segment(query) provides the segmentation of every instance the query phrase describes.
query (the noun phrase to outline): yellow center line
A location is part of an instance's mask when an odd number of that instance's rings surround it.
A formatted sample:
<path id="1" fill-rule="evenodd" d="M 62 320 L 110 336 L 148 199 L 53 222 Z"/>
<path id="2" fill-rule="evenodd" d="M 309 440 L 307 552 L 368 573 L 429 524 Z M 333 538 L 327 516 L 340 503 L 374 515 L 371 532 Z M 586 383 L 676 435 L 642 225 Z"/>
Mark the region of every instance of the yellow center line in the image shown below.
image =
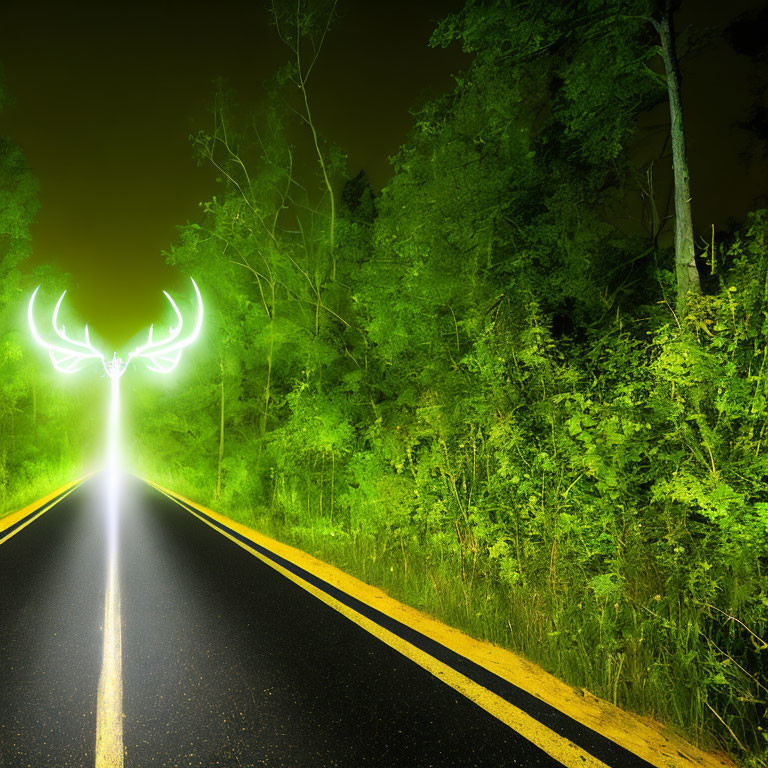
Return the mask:
<path id="1" fill-rule="evenodd" d="M 110 559 L 106 589 L 103 653 L 103 657 L 98 689 L 95 768 L 123 768 L 124 762 L 123 735 L 121 628 L 120 600 L 117 559 L 114 555 Z"/>

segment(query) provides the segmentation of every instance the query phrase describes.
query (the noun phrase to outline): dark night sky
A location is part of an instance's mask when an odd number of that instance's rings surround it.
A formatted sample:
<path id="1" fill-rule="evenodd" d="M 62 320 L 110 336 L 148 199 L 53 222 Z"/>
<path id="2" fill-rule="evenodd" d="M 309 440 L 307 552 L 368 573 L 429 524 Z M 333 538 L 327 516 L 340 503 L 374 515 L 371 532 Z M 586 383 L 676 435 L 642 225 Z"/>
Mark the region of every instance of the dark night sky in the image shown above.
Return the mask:
<path id="1" fill-rule="evenodd" d="M 247 4 L 160 1 L 150 5 L 134 4 L 117 13 L 112 5 L 100 3 L 47 4 L 5 2 L 0 17 L 0 59 L 14 104 L 0 118 L 0 133 L 19 142 L 41 183 L 41 209 L 33 235 L 34 263 L 56 263 L 72 273 L 78 288 L 71 293 L 72 304 L 104 338 L 119 344 L 157 318 L 163 307 L 162 289 L 180 283 L 161 255 L 176 236 L 176 226 L 197 215 L 199 202 L 215 193 L 214 173 L 196 166 L 188 139 L 190 132 L 207 126 L 213 78 L 225 76 L 246 102 L 260 99 L 264 83 L 288 57 L 269 23 L 263 1 Z M 388 179 L 388 158 L 404 140 L 411 123 L 408 110 L 425 90 L 438 93 L 452 87 L 451 75 L 467 60 L 456 51 L 432 50 L 426 44 L 436 20 L 464 4 L 459 0 L 388 0 L 384 2 L 347 2 L 310 83 L 316 117 L 322 131 L 349 153 L 352 172 L 364 167 L 376 186 Z"/>
<path id="2" fill-rule="evenodd" d="M 286 58 L 260 1 L 247 4 L 159 1 L 152 4 L 46 3 L 5 1 L 0 17 L 0 59 L 14 104 L 0 116 L 0 133 L 19 142 L 41 183 L 41 212 L 34 230 L 34 264 L 55 263 L 73 274 L 77 285 L 71 303 L 102 336 L 118 344 L 154 320 L 162 310 L 161 289 L 179 286 L 178 276 L 165 265 L 161 252 L 174 240 L 176 226 L 197 215 L 198 204 L 216 191 L 212 172 L 195 166 L 187 136 L 206 125 L 213 78 L 226 76 L 246 102 L 260 98 L 263 84 Z M 319 129 L 348 153 L 352 173 L 364 167 L 375 186 L 384 185 L 389 175 L 388 158 L 404 140 L 412 121 L 408 111 L 423 94 L 445 91 L 467 60 L 456 50 L 429 49 L 426 42 L 438 19 L 464 4 L 462 0 L 342 0 L 342 19 L 333 31 L 310 84 Z M 746 146 L 747 135 L 732 125 L 746 115 L 751 60 L 733 53 L 722 39 L 684 66 L 695 220 L 700 231 L 744 214 L 765 189 L 766 163 L 745 166 L 738 158 Z M 720 26 L 744 10 L 764 5 L 754 0 L 686 0 L 681 21 Z"/>

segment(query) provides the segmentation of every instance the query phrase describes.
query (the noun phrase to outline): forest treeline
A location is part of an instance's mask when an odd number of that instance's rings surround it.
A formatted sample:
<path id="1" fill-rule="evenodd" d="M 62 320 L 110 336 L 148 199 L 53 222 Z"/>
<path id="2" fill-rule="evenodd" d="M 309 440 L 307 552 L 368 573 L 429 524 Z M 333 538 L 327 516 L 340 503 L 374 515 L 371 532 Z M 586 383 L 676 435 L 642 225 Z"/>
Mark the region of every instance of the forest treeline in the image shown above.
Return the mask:
<path id="1" fill-rule="evenodd" d="M 189 366 L 184 386 L 135 393 L 141 466 L 150 477 L 335 562 L 470 631 L 517 650 L 563 678 L 621 705 L 673 722 L 695 739 L 760 761 L 765 752 L 766 666 L 768 475 L 768 218 L 760 211 L 740 231 L 694 243 L 692 230 L 673 240 L 675 209 L 654 192 L 653 168 L 632 162 L 639 114 L 671 96 L 662 58 L 665 18 L 642 2 L 525 3 L 473 2 L 438 25 L 431 45 L 459 44 L 474 58 L 451 91 L 417 107 L 409 138 L 393 159 L 393 178 L 375 195 L 363 173 L 349 178 L 343 150 L 322 137 L 312 114 L 312 75 L 324 40 L 332 39 L 334 2 L 271 5 L 269 10 L 288 57 L 259 110 L 243 107 L 223 88 L 216 99 L 210 130 L 193 137 L 199 159 L 216 167 L 222 187 L 197 221 L 182 228 L 168 261 L 206 286 L 208 347 Z M 674 151 L 670 141 L 656 165 L 670 167 Z"/>
<path id="2" fill-rule="evenodd" d="M 675 115 L 669 141 L 654 164 L 638 165 L 633 154 L 641 114 L 679 94 L 671 17 L 665 6 L 640 0 L 582 0 L 572 3 L 514 3 L 474 0 L 438 25 L 431 46 L 460 45 L 472 58 L 452 90 L 413 109 L 413 129 L 394 159 L 392 178 L 380 193 L 347 169 L 344 151 L 321 133 L 313 113 L 312 78 L 334 36 L 335 1 L 274 2 L 267 10 L 287 56 L 259 108 L 243 105 L 223 86 L 217 92 L 209 129 L 192 137 L 199 160 L 215 167 L 221 187 L 168 252 L 168 262 L 198 280 L 206 303 L 206 338 L 182 363 L 179 376 L 147 387 L 126 378 L 136 465 L 144 475 L 329 560 L 468 631 L 516 650 L 562 678 L 623 706 L 664 719 L 700 743 L 726 748 L 749 765 L 766 764 L 768 561 L 768 213 L 757 211 L 739 229 L 696 239 L 684 221 L 695 215 L 695 178 L 688 194 L 682 114 Z M 2 377 L 3 426 L 29 415 L 31 380 L 24 367 L 5 354 L 2 364 L 19 372 L 15 389 Z M 659 194 L 653 170 L 674 165 L 675 194 Z M 54 435 L 38 432 L 37 461 L 64 450 Z M 3 277 L 2 312 L 17 312 L 19 291 Z M 47 417 L 56 423 L 63 399 Z"/>
<path id="3" fill-rule="evenodd" d="M 98 421 L 88 403 L 92 403 L 93 392 L 81 382 L 72 382 L 67 386 L 56 380 L 48 369 L 42 370 L 37 357 L 31 354 L 27 338 L 25 315 L 28 283 L 24 282 L 20 268 L 31 253 L 31 228 L 38 210 L 38 181 L 28 166 L 20 148 L 8 139 L 0 137 L 0 516 L 28 503 L 73 479 L 83 470 L 85 454 L 93 459 L 94 435 L 98 436 Z M 63 290 L 67 285 L 67 277 L 49 268 L 38 269 L 35 278 L 46 283 L 53 290 Z M 8 99 L 0 69 L 0 112 Z"/>
<path id="4" fill-rule="evenodd" d="M 768 218 L 756 212 L 737 234 L 696 246 L 695 281 L 690 280 L 693 232 L 686 243 L 688 282 L 681 293 L 681 256 L 670 235 L 672 215 L 653 192 L 651 169 L 634 166 L 631 151 L 640 113 L 670 94 L 658 56 L 663 16 L 652 24 L 644 2 L 583 2 L 563 5 L 473 2 L 438 25 L 431 45 L 459 44 L 474 57 L 453 90 L 416 108 L 412 133 L 393 160 L 393 177 L 376 195 L 362 174 L 348 178 L 343 150 L 322 138 L 312 115 L 312 73 L 336 5 L 331 2 L 270 7 L 288 59 L 260 110 L 241 108 L 225 89 L 218 92 L 211 129 L 193 138 L 200 159 L 216 167 L 222 186 L 197 222 L 184 227 L 168 261 L 206 286 L 208 349 L 188 368 L 188 385 L 137 394 L 138 454 L 146 474 L 318 554 L 479 635 L 513 648 L 567 680 L 623 706 L 662 717 L 694 737 L 759 761 L 766 745 L 766 588 L 768 412 Z"/>

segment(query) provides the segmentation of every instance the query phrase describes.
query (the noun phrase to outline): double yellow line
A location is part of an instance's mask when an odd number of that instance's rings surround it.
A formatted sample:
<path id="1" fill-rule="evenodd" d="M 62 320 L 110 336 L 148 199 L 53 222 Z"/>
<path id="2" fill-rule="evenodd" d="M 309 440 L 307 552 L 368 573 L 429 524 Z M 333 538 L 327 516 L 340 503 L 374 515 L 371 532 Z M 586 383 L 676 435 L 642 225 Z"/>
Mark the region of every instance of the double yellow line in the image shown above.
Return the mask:
<path id="1" fill-rule="evenodd" d="M 87 475 L 78 480 L 68 483 L 58 489 L 16 512 L 11 513 L 0 518 L 0 544 L 5 542 L 65 498 L 81 484 L 91 476 Z"/>
<path id="2" fill-rule="evenodd" d="M 152 486 L 199 519 L 320 600 L 461 693 L 568 768 L 624 768 L 626 759 L 658 768 L 734 768 L 734 763 L 725 755 L 705 752 L 672 733 L 655 721 L 623 711 L 583 690 L 577 690 L 509 651 L 471 637 L 395 600 L 385 593 L 302 551 L 279 542 L 150 481 Z M 428 651 L 438 645 L 448 653 L 437 653 L 447 659 L 456 654 L 478 669 L 514 686 L 521 694 L 518 701 L 527 699 L 549 707 L 578 727 L 592 730 L 592 741 L 602 741 L 614 755 L 608 764 L 527 712 L 460 671 Z M 421 648 L 406 639 L 410 629 L 421 637 Z M 385 619 L 374 620 L 377 613 Z"/>

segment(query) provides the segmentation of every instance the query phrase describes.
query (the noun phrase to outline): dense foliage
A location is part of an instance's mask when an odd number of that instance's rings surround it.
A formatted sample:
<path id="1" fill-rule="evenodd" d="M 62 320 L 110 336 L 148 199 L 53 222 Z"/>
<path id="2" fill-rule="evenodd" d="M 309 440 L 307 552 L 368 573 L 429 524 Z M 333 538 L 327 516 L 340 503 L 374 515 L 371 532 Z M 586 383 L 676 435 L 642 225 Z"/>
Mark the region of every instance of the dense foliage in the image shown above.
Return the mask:
<path id="1" fill-rule="evenodd" d="M 374 195 L 363 174 L 346 179 L 341 151 L 321 141 L 295 100 L 296 66 L 279 76 L 268 105 L 254 119 L 257 129 L 240 130 L 231 97 L 217 99 L 213 132 L 195 137 L 200 155 L 219 169 L 223 192 L 206 204 L 202 221 L 185 227 L 168 260 L 204 284 L 209 305 L 208 344 L 187 374 L 192 385 L 158 394 L 134 393 L 143 430 L 136 450 L 146 473 L 352 569 L 412 602 L 527 655 L 566 679 L 627 707 L 661 716 L 707 743 L 713 742 L 758 761 L 767 741 L 758 723 L 766 708 L 766 566 L 768 419 L 768 217 L 758 212 L 739 235 L 709 250 L 707 291 L 681 317 L 675 312 L 673 257 L 657 224 L 629 233 L 614 216 L 640 176 L 628 153 L 638 113 L 664 95 L 659 77 L 646 65 L 654 50 L 642 3 L 584 2 L 558 6 L 472 2 L 436 30 L 433 45 L 459 40 L 475 58 L 452 92 L 420 106 L 408 141 L 393 160 L 394 176 L 380 195 Z M 319 160 L 315 186 L 295 178 L 293 157 L 302 151 Z M 309 151 L 296 139 L 285 103 L 303 114 Z M 315 17 L 304 33 L 322 28 Z"/>
<path id="2" fill-rule="evenodd" d="M 766 758 L 768 567 L 768 214 L 756 212 L 739 232 L 726 233 L 699 258 L 704 293 L 676 312 L 674 257 L 649 187 L 639 188 L 631 150 L 639 113 L 664 97 L 663 83 L 651 64 L 656 51 L 647 2 L 629 0 L 539 4 L 471 0 L 437 27 L 432 45 L 461 44 L 474 58 L 451 92 L 418 107 L 410 137 L 393 159 L 393 177 L 376 195 L 362 173 L 349 179 L 342 150 L 323 140 L 313 119 L 311 71 L 332 25 L 336 2 L 276 2 L 271 13 L 290 62 L 277 74 L 264 107 L 246 111 L 223 89 L 216 98 L 211 130 L 193 137 L 200 160 L 216 167 L 222 187 L 169 252 L 168 260 L 203 285 L 207 310 L 205 343 L 184 359 L 178 375 L 147 388 L 137 375 L 124 382 L 135 431 L 134 460 L 143 474 L 329 559 L 464 628 L 517 650 L 567 680 L 634 710 L 660 716 L 700 742 L 725 747 L 755 766 Z M 67 429 L 72 394 L 47 386 L 44 407 L 16 332 L 2 337 L 0 490 L 6 495 L 12 483 L 68 466 L 83 438 Z M 17 264 L 28 252 L 35 185 L 15 147 L 0 142 L 1 309 L 6 329 L 21 302 Z M 647 227 L 628 228 L 619 215 L 633 197 L 646 197 Z M 13 438 L 22 423 L 35 440 Z"/>

